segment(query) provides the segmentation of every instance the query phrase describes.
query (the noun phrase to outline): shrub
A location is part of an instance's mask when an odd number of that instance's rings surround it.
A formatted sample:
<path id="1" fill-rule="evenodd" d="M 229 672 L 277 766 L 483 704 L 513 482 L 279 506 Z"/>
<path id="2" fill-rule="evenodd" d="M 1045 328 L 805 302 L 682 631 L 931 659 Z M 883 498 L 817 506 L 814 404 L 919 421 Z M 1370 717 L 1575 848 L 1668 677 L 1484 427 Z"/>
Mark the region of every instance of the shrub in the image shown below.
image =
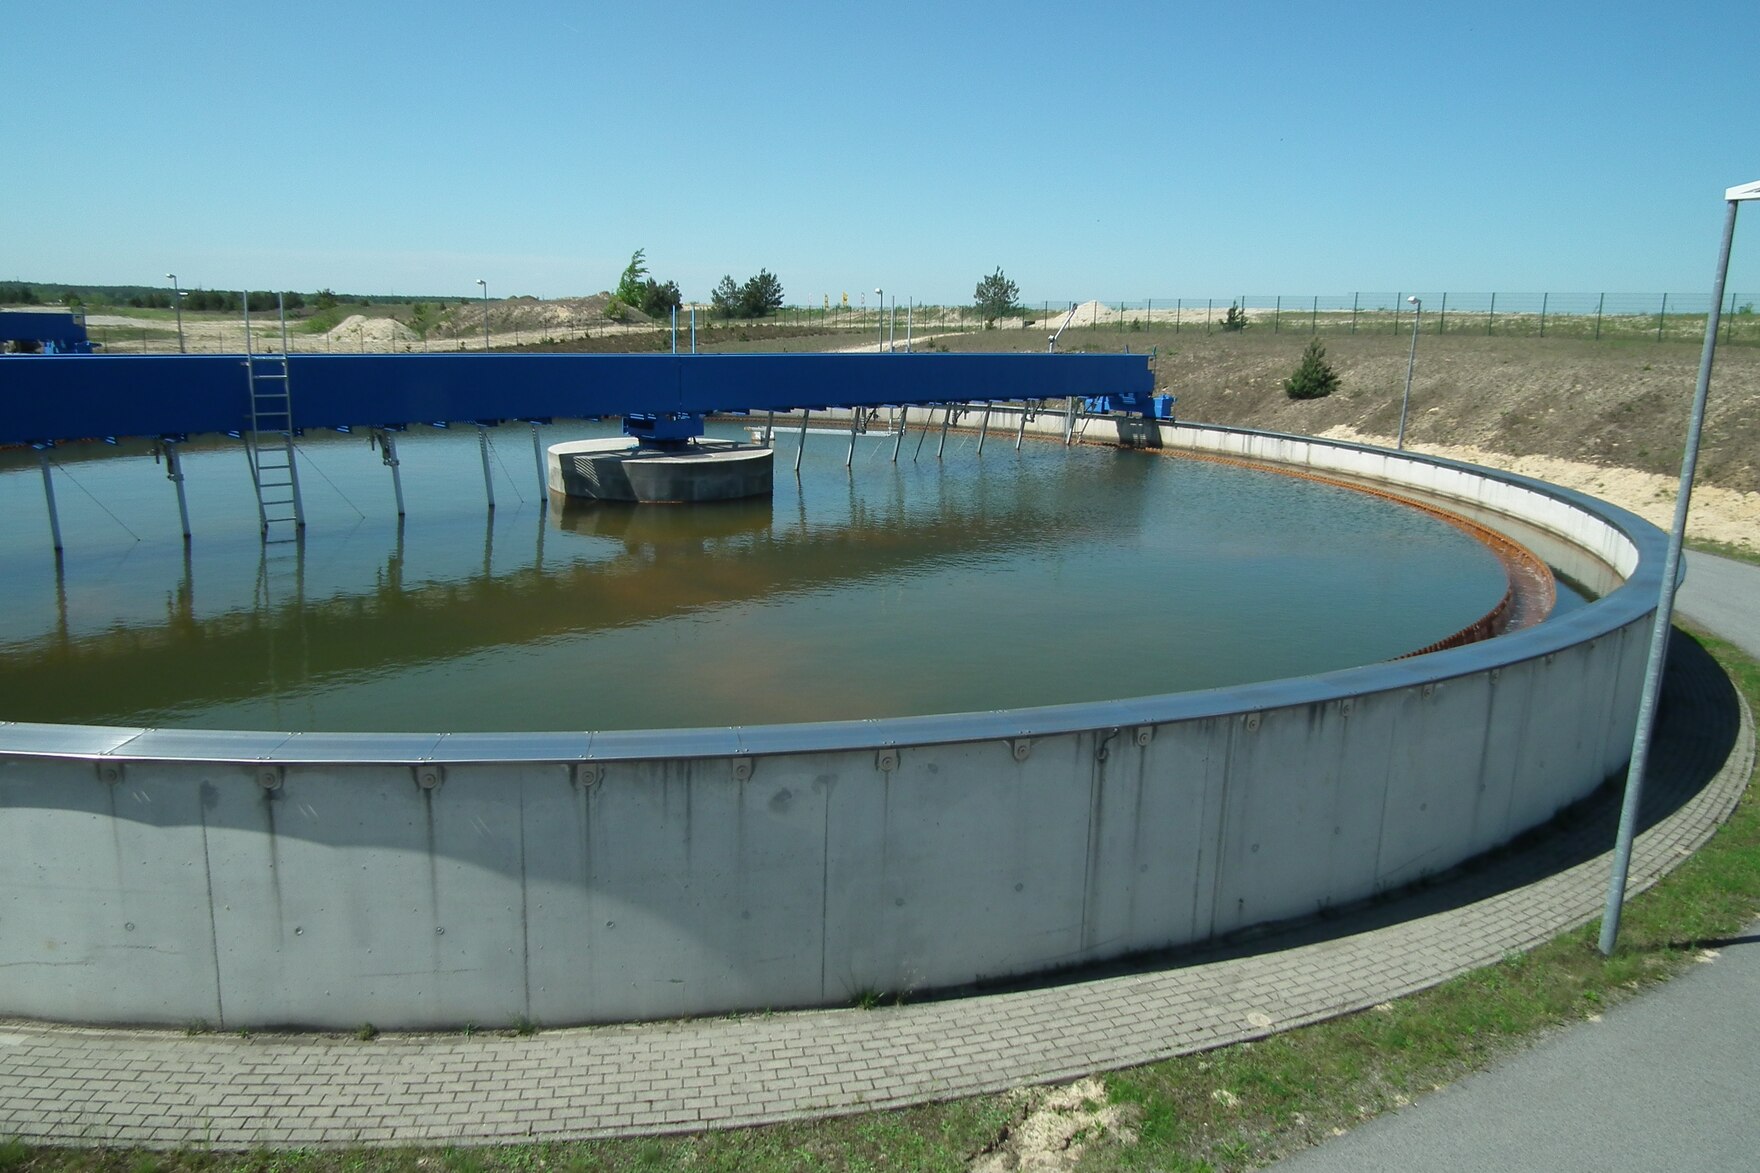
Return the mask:
<path id="1" fill-rule="evenodd" d="M 1339 377 L 1336 371 L 1326 360 L 1324 347 L 1317 336 L 1311 339 L 1296 369 L 1284 383 L 1285 391 L 1291 399 L 1308 400 L 1326 397 L 1339 385 Z"/>
<path id="2" fill-rule="evenodd" d="M 1232 302 L 1221 323 L 1221 329 L 1232 332 L 1238 332 L 1248 327 L 1248 319 L 1242 304 Z"/>

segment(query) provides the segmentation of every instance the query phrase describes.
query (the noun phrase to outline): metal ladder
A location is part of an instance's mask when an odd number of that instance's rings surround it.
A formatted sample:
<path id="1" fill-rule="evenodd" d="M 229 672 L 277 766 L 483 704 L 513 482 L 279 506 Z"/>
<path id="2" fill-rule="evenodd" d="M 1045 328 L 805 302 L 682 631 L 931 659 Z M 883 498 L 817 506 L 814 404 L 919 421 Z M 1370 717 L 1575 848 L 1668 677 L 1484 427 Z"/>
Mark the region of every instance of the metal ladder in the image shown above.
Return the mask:
<path id="1" fill-rule="evenodd" d="M 305 522 L 294 449 L 286 323 L 284 305 L 281 314 L 281 353 L 260 355 L 254 352 L 247 292 L 244 313 L 246 368 L 251 424 L 245 436 L 246 450 L 257 500 L 263 542 L 295 541 L 302 535 Z"/>

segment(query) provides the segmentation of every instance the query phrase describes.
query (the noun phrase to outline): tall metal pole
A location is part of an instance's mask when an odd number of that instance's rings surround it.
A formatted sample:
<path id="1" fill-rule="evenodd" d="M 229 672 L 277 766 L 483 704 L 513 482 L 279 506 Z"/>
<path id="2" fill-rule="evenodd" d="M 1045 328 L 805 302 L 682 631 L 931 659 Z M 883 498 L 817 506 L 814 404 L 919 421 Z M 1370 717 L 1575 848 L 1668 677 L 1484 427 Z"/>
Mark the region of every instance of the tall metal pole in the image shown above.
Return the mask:
<path id="1" fill-rule="evenodd" d="M 896 299 L 895 294 L 891 299 L 890 307 L 887 318 L 888 324 L 887 328 L 888 352 L 895 352 L 895 323 Z"/>
<path id="2" fill-rule="evenodd" d="M 179 345 L 179 353 L 186 353 L 185 338 L 181 316 L 181 293 L 176 275 L 169 273 L 165 276 L 172 281 L 174 290 L 173 303 L 176 316 Z"/>
<path id="3" fill-rule="evenodd" d="M 483 315 L 483 327 L 484 349 L 486 353 L 490 348 L 489 309 L 486 281 L 478 278 L 476 282 L 482 289 Z"/>
<path id="4" fill-rule="evenodd" d="M 1421 300 L 1415 296 L 1410 296 L 1406 300 L 1415 307 L 1410 351 L 1396 447 L 1403 450 L 1416 350 L 1417 345 L 1422 306 Z"/>
<path id="5" fill-rule="evenodd" d="M 1760 182 L 1727 190 L 1727 208 L 1706 331 L 1677 494 L 1676 507 L 1667 549 L 1630 763 L 1628 769 L 1606 903 L 1598 946 L 1603 955 L 1611 955 L 1617 939 L 1656 707 L 1663 673 L 1684 535 L 1713 363 L 1723 294 L 1739 202 L 1760 198 Z"/>
<path id="6" fill-rule="evenodd" d="M 885 341 L 884 302 L 883 289 L 876 287 L 875 292 L 877 296 L 877 353 L 883 353 Z"/>

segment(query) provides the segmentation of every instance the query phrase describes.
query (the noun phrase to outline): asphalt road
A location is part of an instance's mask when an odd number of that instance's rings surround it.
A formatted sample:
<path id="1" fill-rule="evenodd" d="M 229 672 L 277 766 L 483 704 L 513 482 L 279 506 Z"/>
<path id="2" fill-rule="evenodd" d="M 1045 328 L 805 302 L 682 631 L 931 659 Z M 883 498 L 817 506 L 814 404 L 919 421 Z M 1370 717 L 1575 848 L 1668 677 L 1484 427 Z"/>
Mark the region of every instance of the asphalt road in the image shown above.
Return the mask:
<path id="1" fill-rule="evenodd" d="M 1549 1173 L 1760 1169 L 1760 921 L 1732 941 L 1719 943 L 1690 972 L 1608 1012 L 1602 1020 L 1563 1030 L 1501 1065 L 1277 1165 L 1294 1173 L 1448 1170 L 1459 1173 L 1545 1170 Z M 1679 613 L 1760 657 L 1760 567 L 1689 552 L 1687 579 L 1676 600 Z"/>
<path id="2" fill-rule="evenodd" d="M 1751 656 L 1760 659 L 1760 567 L 1703 553 L 1687 551 L 1687 577 L 1677 593 L 1676 608 L 1682 616 L 1738 645 Z M 1760 1153 L 1755 1165 L 1760 1168 Z"/>

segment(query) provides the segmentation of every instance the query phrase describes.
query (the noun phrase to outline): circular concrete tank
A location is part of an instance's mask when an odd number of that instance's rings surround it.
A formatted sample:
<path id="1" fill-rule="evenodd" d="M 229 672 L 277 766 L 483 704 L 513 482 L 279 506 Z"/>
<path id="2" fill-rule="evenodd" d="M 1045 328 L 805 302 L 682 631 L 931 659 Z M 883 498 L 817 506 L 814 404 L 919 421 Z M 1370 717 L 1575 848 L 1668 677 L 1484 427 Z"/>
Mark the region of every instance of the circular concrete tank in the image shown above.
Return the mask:
<path id="1" fill-rule="evenodd" d="M 1538 825 L 1621 768 L 1630 740 L 1661 559 L 1661 533 L 1621 510 L 1552 486 L 1435 459 L 1302 438 L 1183 426 L 1162 428 L 1163 444 L 1361 479 L 1514 522 L 1625 580 L 1588 606 L 1522 632 L 1405 660 L 1232 688 L 983 713 L 739 727 L 551 733 L 392 734 L 282 733 L 0 724 L 0 966 L 7 973 L 0 1013 L 82 1022 L 389 1028 L 534 1021 L 553 1025 L 843 1003 L 863 992 L 947 989 L 1160 950 L 1366 898 L 1452 866 Z"/>

